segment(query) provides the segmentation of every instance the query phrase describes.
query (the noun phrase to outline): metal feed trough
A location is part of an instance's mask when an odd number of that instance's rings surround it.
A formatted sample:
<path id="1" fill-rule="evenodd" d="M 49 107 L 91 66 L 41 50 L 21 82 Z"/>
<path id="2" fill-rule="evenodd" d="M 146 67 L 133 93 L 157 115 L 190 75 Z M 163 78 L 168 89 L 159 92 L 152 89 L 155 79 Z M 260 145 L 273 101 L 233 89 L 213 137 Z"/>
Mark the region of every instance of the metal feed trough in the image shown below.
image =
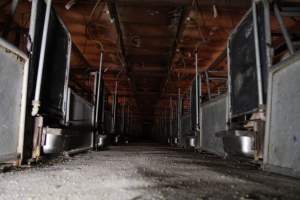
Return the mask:
<path id="1" fill-rule="evenodd" d="M 0 100 L 0 136 L 0 163 L 7 162 L 17 165 L 21 164 L 22 157 L 23 153 L 24 131 L 25 122 L 26 104 L 28 74 L 28 59 L 26 55 L 15 47 L 2 39 L 0 39 Z"/>
<path id="2" fill-rule="evenodd" d="M 63 129 L 53 128 L 46 127 L 44 128 L 43 129 L 43 137 L 44 135 L 42 142 L 43 146 L 42 146 L 44 155 L 45 154 L 58 154 L 64 151 L 64 142 L 65 142 L 64 138 Z"/>

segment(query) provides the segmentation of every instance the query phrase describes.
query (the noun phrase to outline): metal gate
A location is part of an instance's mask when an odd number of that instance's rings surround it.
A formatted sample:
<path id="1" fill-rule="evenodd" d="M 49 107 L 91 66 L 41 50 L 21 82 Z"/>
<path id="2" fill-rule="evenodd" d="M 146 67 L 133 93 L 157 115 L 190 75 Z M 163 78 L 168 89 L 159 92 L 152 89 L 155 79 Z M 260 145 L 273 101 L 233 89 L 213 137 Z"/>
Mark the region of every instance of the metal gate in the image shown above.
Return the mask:
<path id="1" fill-rule="evenodd" d="M 260 103 L 265 103 L 267 87 L 267 65 L 268 67 L 266 51 L 267 52 L 265 28 L 264 13 L 264 8 L 262 3 L 257 3 L 257 11 L 255 15 L 253 9 L 250 9 L 229 37 L 228 45 L 228 49 L 229 85 L 229 95 L 230 101 L 229 101 L 231 117 L 234 117 L 257 111 L 259 106 L 258 98 L 259 94 L 259 88 L 258 81 L 261 74 L 263 101 Z M 257 23 L 258 28 L 257 32 L 258 36 L 259 47 L 258 51 L 260 55 L 258 59 L 262 65 L 257 66 L 256 60 L 256 56 L 255 32 L 254 23 Z M 254 22 L 253 15 L 254 15 L 258 21 Z"/>

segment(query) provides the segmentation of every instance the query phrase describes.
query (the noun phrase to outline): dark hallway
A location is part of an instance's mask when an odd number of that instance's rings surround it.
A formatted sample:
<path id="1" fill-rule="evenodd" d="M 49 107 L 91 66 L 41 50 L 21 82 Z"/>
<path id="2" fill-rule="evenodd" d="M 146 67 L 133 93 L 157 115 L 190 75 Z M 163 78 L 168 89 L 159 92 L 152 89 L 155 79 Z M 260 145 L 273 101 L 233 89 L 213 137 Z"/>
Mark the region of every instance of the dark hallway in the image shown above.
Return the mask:
<path id="1" fill-rule="evenodd" d="M 97 200 L 165 200 L 215 200 L 230 199 L 245 200 L 300 200 L 300 0 L 0 0 L 0 200 L 57 200 Z"/>
<path id="2" fill-rule="evenodd" d="M 74 157 L 59 159 L 52 163 L 28 169 L 0 174 L 0 199 L 50 199 L 68 199 L 72 200 L 79 199 L 132 200 L 168 199 L 173 200 L 195 199 L 199 200 L 218 199 L 261 200 L 299 199 L 300 193 L 300 184 L 299 180 L 272 174 L 258 170 L 258 166 L 252 163 L 225 160 L 208 153 L 198 153 L 170 147 L 151 144 L 132 144 L 125 146 L 115 146 L 106 151 L 81 154 Z"/>

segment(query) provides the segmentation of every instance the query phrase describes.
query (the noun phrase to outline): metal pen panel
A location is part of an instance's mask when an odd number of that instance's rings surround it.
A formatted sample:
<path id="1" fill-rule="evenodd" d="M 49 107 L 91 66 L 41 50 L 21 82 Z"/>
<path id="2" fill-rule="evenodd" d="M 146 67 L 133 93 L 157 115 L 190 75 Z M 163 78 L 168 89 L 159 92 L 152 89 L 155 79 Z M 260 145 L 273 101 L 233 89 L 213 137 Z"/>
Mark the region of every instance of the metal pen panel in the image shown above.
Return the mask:
<path id="1" fill-rule="evenodd" d="M 32 112 L 33 116 L 37 114 L 47 115 L 55 125 L 64 123 L 64 118 L 66 114 L 66 101 L 68 86 L 70 62 L 71 50 L 71 37 L 68 30 L 51 5 L 51 1 L 42 1 L 37 2 L 35 6 L 36 10 L 32 12 L 31 25 L 30 29 L 32 44 L 32 48 L 30 64 L 30 73 L 29 94 L 32 101 L 33 99 L 33 104 L 34 108 Z M 47 124 L 50 126 L 53 124 Z M 39 107 L 41 108 L 39 112 Z"/>
<path id="2" fill-rule="evenodd" d="M 69 124 L 68 128 L 65 128 L 64 131 L 65 141 L 65 145 L 64 149 L 67 150 L 82 148 L 91 148 L 93 145 L 93 140 L 92 142 L 93 136 L 93 107 L 90 103 L 80 96 L 71 90 L 70 94 L 69 117 Z"/>
<path id="3" fill-rule="evenodd" d="M 25 112 L 26 108 L 27 85 L 28 71 L 28 59 L 26 55 L 5 41 L 0 39 L 0 100 L 1 98 L 0 105 L 0 127 L 0 162 L 4 162 L 11 161 L 19 165 L 22 158 L 23 149 L 24 135 Z"/>
<path id="4" fill-rule="evenodd" d="M 300 117 L 300 71 L 300 52 L 275 66 L 270 72 L 269 77 L 269 85 L 267 111 L 267 121 L 265 138 L 264 161 L 264 169 L 284 174 L 300 177 L 300 125 L 299 121 Z"/>
<path id="5" fill-rule="evenodd" d="M 227 95 L 223 95 L 203 104 L 202 105 L 202 110 L 201 108 L 202 116 L 202 120 L 201 125 L 202 123 L 201 136 L 202 134 L 201 146 L 200 146 L 203 150 L 223 156 L 225 154 L 223 146 L 223 142 L 222 138 L 216 136 L 217 132 L 226 130 L 226 111 L 227 99 Z"/>

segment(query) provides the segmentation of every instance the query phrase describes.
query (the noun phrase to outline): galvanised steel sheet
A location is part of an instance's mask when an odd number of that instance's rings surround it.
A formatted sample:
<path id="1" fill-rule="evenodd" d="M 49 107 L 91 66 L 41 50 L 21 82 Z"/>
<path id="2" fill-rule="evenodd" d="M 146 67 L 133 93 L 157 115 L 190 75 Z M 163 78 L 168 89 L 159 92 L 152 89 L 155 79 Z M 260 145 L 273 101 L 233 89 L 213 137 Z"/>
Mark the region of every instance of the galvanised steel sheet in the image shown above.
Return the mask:
<path id="1" fill-rule="evenodd" d="M 0 162 L 6 162 L 10 161 L 14 162 L 21 159 L 22 155 L 23 148 L 24 128 L 24 124 L 26 104 L 26 90 L 28 71 L 28 60 L 27 56 L 11 45 L 4 40 L 0 39 Z"/>
<path id="2" fill-rule="evenodd" d="M 69 89 L 69 100 L 68 117 L 68 121 L 69 127 L 64 130 L 65 136 L 66 137 L 65 142 L 65 150 L 69 150 L 73 149 L 84 148 L 92 147 L 93 137 L 93 106 L 86 100 Z"/>
<path id="3" fill-rule="evenodd" d="M 201 135 L 200 139 L 201 145 L 201 149 L 206 150 L 206 151 L 220 155 L 224 155 L 225 153 L 224 151 L 222 138 L 215 135 L 217 132 L 226 130 L 226 115 L 227 99 L 227 95 L 222 95 L 203 104 L 202 106 L 201 113 Z"/>
<path id="4" fill-rule="evenodd" d="M 295 55 L 280 63 L 271 70 L 269 76 L 269 85 L 267 111 L 267 121 L 265 138 L 264 169 L 276 172 L 300 177 L 300 125 L 299 121 L 300 117 L 300 53 L 295 54 Z"/>

